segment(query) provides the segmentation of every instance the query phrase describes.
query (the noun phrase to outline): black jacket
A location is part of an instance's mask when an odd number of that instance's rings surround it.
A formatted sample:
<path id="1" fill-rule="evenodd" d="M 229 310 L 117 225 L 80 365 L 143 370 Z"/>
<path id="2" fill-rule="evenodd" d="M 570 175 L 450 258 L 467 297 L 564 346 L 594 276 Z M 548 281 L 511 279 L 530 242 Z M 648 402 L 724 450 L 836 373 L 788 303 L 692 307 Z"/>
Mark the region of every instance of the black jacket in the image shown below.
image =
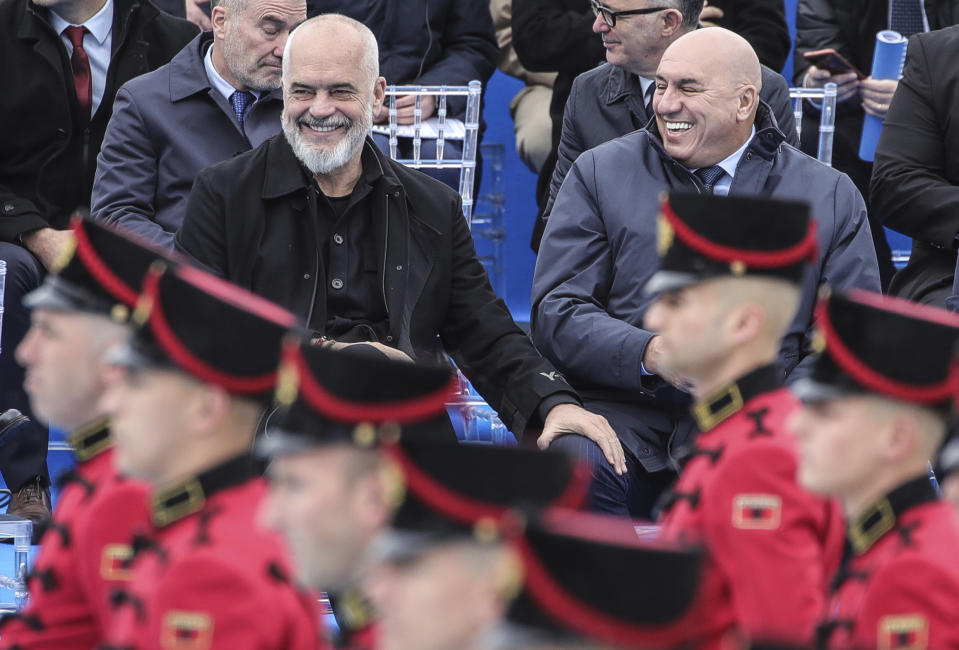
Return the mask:
<path id="1" fill-rule="evenodd" d="M 14 240 L 20 233 L 48 226 L 65 228 L 70 212 L 89 205 L 97 156 L 112 109 L 115 92 L 126 81 L 166 63 L 198 33 L 197 26 L 164 14 L 147 0 L 114 0 L 113 52 L 108 71 L 104 96 L 96 113 L 88 123 L 81 115 L 65 47 L 46 19 L 47 11 L 26 0 L 0 0 L 0 54 L 3 87 L 7 89 L 0 97 L 0 122 L 4 131 L 0 141 L 0 240 Z"/>
<path id="2" fill-rule="evenodd" d="M 889 292 L 911 299 L 943 306 L 951 291 L 959 232 L 959 126 L 954 116 L 959 101 L 959 73 L 954 66 L 959 53 L 959 26 L 938 31 L 917 35 L 910 40 L 903 77 L 891 103 L 876 152 L 871 187 L 872 209 L 885 225 L 914 239 L 909 263 L 894 279 Z"/>
<path id="3" fill-rule="evenodd" d="M 542 402 L 567 393 L 566 402 L 575 401 L 575 393 L 533 347 L 526 335 L 514 324 L 504 303 L 494 295 L 483 266 L 478 261 L 457 193 L 440 182 L 386 158 L 368 138 L 364 155 L 366 170 L 375 165 L 379 172 L 372 191 L 372 229 L 383 298 L 389 318 L 389 334 L 383 342 L 417 358 L 434 349 L 438 334 L 445 349 L 509 429 L 520 436 Z M 314 181 L 296 159 L 284 136 L 278 135 L 257 148 L 204 170 L 197 178 L 188 205 L 185 222 L 175 239 L 176 248 L 213 272 L 251 290 L 257 280 L 257 259 L 274 255 L 289 260 L 290 274 L 272 279 L 260 293 L 304 318 L 311 328 L 322 334 L 327 320 L 325 301 L 309 298 L 326 289 L 325 263 L 320 257 L 323 245 L 313 240 L 316 194 Z M 294 229 L 305 222 L 308 233 L 304 242 L 278 241 L 277 232 Z M 314 291 L 291 292 L 289 285 L 303 280 L 307 269 Z M 305 296 L 301 301 L 284 298 L 293 294 Z"/>
<path id="4" fill-rule="evenodd" d="M 495 70 L 499 51 L 487 2 L 482 0 L 308 0 L 308 12 L 310 16 L 320 13 L 341 13 L 362 22 L 373 31 L 379 45 L 380 73 L 389 84 L 448 85 L 465 85 L 473 79 L 482 81 L 484 89 Z M 450 97 L 448 101 L 449 113 L 459 116 L 465 112 L 466 99 Z"/>

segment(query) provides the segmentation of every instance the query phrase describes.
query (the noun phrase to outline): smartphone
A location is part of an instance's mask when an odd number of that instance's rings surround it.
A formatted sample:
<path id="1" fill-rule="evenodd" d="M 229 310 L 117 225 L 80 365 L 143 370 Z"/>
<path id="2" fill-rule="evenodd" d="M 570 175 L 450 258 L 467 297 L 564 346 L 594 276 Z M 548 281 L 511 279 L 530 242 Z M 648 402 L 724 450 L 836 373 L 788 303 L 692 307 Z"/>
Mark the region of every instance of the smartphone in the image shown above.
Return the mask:
<path id="1" fill-rule="evenodd" d="M 844 57 L 834 49 L 829 48 L 815 51 L 806 52 L 804 56 L 810 63 L 821 69 L 827 70 L 834 75 L 842 74 L 852 72 L 856 73 L 858 79 L 864 79 L 866 76 Z"/>

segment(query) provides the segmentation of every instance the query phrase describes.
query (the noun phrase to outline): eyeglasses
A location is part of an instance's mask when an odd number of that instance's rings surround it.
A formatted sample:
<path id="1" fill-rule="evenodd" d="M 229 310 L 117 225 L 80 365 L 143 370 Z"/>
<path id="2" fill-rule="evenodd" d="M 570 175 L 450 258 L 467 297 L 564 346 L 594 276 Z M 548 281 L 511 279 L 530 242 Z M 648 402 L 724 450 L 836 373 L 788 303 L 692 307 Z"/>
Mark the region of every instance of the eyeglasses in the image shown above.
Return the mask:
<path id="1" fill-rule="evenodd" d="M 618 17 L 624 16 L 648 14 L 657 12 L 672 8 L 673 7 L 650 7 L 642 9 L 615 11 L 608 8 L 600 4 L 595 0 L 590 0 L 591 7 L 595 16 L 601 16 L 606 24 L 610 27 L 615 27 Z"/>

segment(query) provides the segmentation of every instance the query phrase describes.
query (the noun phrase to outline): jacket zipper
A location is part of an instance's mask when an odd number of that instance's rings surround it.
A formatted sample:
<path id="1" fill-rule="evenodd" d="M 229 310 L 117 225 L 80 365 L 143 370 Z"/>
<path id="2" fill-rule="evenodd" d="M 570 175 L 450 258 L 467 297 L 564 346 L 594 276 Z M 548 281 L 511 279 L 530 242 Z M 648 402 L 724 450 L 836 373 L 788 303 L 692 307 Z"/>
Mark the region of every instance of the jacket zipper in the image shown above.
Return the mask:
<path id="1" fill-rule="evenodd" d="M 388 256 L 389 238 L 388 239 L 389 229 L 389 209 L 390 197 L 388 192 L 385 197 L 386 201 L 385 228 L 384 236 L 383 271 L 381 278 L 381 289 L 387 317 L 390 315 L 386 289 L 387 260 Z"/>

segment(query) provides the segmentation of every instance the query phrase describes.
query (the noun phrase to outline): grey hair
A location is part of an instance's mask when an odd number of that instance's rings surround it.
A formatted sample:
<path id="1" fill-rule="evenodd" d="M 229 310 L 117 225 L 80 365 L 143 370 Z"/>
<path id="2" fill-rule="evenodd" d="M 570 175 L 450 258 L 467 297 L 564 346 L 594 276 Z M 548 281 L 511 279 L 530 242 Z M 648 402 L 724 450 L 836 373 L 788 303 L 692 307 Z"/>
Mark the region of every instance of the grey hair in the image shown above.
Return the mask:
<path id="1" fill-rule="evenodd" d="M 672 5 L 679 10 L 683 17 L 682 26 L 688 30 L 694 29 L 698 26 L 700 17 L 704 4 L 703 0 L 672 0 Z"/>
<path id="2" fill-rule="evenodd" d="M 291 47 L 296 36 L 300 31 L 311 25 L 324 26 L 342 25 L 352 27 L 359 35 L 362 41 L 363 54 L 360 63 L 360 69 L 370 78 L 371 90 L 379 74 L 379 62 L 378 45 L 375 37 L 371 30 L 362 23 L 341 14 L 330 13 L 319 15 L 309 19 L 298 26 L 290 33 L 285 45 L 282 61 L 282 75 L 284 84 L 288 76 Z M 246 0 L 220 0 L 225 2 L 244 1 Z"/>
<path id="3" fill-rule="evenodd" d="M 248 0 L 211 0 L 210 6 L 211 10 L 216 7 L 221 5 L 225 7 L 230 14 L 235 15 L 241 15 L 246 8 Z"/>

